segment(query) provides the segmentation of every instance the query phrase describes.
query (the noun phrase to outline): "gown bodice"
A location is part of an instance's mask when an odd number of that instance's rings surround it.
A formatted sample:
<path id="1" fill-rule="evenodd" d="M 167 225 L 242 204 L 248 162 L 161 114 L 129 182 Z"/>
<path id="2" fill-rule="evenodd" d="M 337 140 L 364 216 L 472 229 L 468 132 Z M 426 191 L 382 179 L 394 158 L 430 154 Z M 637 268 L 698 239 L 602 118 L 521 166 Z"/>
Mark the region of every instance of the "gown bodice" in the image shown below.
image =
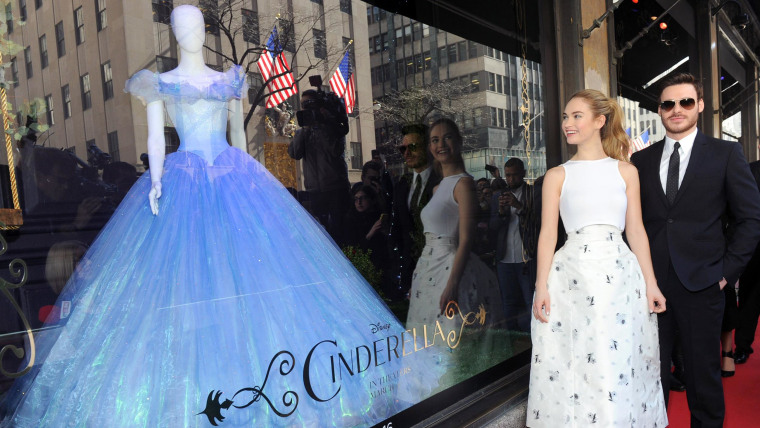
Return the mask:
<path id="1" fill-rule="evenodd" d="M 179 136 L 180 144 L 178 150 L 194 153 L 201 157 L 209 164 L 213 164 L 217 156 L 229 147 L 226 136 L 228 114 L 227 101 L 240 98 L 246 89 L 245 76 L 240 66 L 235 65 L 224 73 L 220 73 L 213 78 L 202 82 L 181 81 L 177 82 L 168 82 L 161 78 L 161 74 L 146 70 L 140 71 L 127 81 L 125 91 L 133 94 L 147 104 L 159 100 L 163 101 L 165 109 Z"/>

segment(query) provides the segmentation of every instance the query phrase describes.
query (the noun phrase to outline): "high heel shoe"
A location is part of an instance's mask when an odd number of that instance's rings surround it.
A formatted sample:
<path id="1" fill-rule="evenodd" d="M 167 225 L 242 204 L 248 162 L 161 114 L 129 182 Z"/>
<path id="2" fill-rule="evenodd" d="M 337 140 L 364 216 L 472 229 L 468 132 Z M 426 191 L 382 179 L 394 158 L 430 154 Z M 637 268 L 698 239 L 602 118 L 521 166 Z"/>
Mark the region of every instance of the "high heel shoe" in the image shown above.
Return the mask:
<path id="1" fill-rule="evenodd" d="M 735 370 L 731 370 L 731 371 L 721 369 L 721 377 L 731 377 L 735 375 Z M 721 354 L 723 358 L 729 358 L 733 360 L 734 359 L 734 355 L 732 351 L 722 351 Z"/>

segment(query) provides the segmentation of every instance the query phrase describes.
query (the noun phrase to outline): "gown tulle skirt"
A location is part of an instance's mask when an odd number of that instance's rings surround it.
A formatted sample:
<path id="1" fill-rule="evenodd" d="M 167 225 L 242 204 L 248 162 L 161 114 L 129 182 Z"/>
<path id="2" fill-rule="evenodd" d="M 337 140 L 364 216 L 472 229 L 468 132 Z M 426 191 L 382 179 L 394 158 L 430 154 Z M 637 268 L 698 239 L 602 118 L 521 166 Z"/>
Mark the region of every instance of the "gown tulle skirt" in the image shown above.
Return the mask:
<path id="1" fill-rule="evenodd" d="M 664 427 L 668 425 L 660 378 L 659 347 L 656 314 L 649 314 L 645 285 L 637 259 L 624 242 L 619 229 L 613 226 L 592 225 L 570 233 L 567 242 L 554 256 L 547 284 L 551 300 L 549 323 L 541 323 L 533 317 L 531 333 L 533 342 L 527 420 L 528 427 Z"/>
<path id="2" fill-rule="evenodd" d="M 191 152 L 178 152 L 167 156 L 158 216 L 153 216 L 148 205 L 149 173 L 139 179 L 83 259 L 62 295 L 73 303 L 71 313 L 64 325 L 39 338 L 37 366 L 13 385 L 4 404 L 3 427 L 175 427 L 238 426 L 368 426 L 385 419 L 430 395 L 443 368 L 433 350 L 402 351 L 403 327 L 317 223 L 263 166 L 240 150 L 229 147 L 210 164 Z"/>

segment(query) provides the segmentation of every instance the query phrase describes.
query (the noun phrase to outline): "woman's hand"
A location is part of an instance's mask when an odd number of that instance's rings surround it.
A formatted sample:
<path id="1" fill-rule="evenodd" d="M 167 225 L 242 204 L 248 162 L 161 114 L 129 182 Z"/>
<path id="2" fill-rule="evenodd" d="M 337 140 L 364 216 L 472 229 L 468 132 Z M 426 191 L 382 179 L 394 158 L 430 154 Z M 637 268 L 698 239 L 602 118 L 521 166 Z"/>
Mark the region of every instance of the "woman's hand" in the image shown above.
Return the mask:
<path id="1" fill-rule="evenodd" d="M 374 235 L 382 226 L 383 221 L 383 217 L 381 216 L 374 224 L 366 236 L 366 240 L 370 240 Z"/>
<path id="2" fill-rule="evenodd" d="M 550 296 L 547 288 L 544 286 L 542 287 L 536 287 L 533 306 L 533 313 L 535 318 L 544 323 L 548 322 L 548 320 L 550 313 Z"/>
<path id="3" fill-rule="evenodd" d="M 452 301 L 456 302 L 458 294 L 458 284 L 454 283 L 450 278 L 442 294 L 441 295 L 439 303 L 440 310 L 440 314 L 445 314 L 445 310 L 449 302 Z"/>
<path id="4" fill-rule="evenodd" d="M 92 196 L 84 199 L 77 207 L 77 214 L 74 223 L 75 230 L 80 230 L 86 227 L 95 213 L 100 209 L 103 204 L 103 198 Z"/>
<path id="5" fill-rule="evenodd" d="M 646 291 L 647 300 L 650 313 L 663 313 L 666 309 L 666 300 L 664 296 L 661 292 L 658 286 L 654 285 L 652 286 L 647 286 Z"/>
<path id="6" fill-rule="evenodd" d="M 162 186 L 160 181 L 156 181 L 158 182 L 153 182 L 151 189 L 149 193 L 149 201 L 151 210 L 154 215 L 158 215 L 158 200 L 162 194 L 161 190 Z"/>

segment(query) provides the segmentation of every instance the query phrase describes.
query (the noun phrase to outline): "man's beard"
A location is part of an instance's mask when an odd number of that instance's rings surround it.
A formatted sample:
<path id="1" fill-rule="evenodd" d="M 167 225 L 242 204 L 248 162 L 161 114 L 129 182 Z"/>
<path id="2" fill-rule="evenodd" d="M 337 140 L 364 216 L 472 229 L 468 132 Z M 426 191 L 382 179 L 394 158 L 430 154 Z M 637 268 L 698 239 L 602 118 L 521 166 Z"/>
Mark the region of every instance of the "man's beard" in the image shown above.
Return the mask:
<path id="1" fill-rule="evenodd" d="M 679 125 L 678 124 L 678 128 L 671 126 L 669 120 L 662 121 L 663 125 L 668 132 L 676 134 L 681 133 L 685 131 L 690 129 L 696 125 L 698 117 L 694 117 L 693 120 L 685 116 L 684 116 L 686 120 Z"/>

